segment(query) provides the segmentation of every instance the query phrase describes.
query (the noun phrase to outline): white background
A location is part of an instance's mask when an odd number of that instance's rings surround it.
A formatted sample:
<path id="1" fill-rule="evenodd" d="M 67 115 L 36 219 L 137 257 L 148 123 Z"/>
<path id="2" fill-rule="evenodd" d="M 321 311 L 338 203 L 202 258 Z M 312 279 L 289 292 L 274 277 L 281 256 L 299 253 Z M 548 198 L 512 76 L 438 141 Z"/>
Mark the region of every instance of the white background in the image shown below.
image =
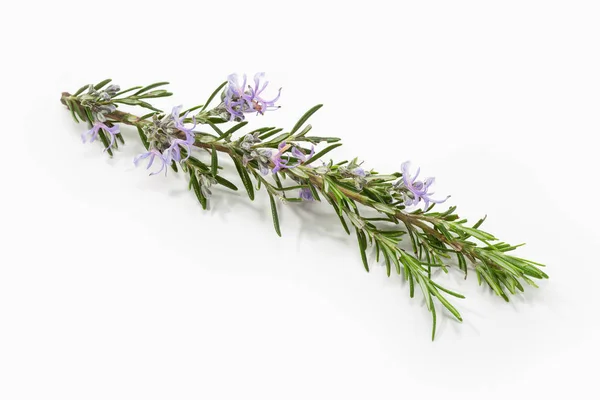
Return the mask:
<path id="1" fill-rule="evenodd" d="M 600 12 L 597 1 L 518 1 L 324 2 L 303 1 L 125 2 L 10 2 L 2 6 L 2 161 L 0 301 L 0 399 L 244 399 L 459 398 L 463 399 L 538 398 L 551 395 L 590 398 L 597 392 L 598 304 L 598 147 L 600 92 Z M 315 134 L 342 136 L 346 145 L 333 153 L 336 159 L 360 156 L 369 168 L 395 172 L 407 158 L 438 180 L 437 191 L 473 220 L 488 213 L 487 230 L 512 243 L 528 242 L 517 254 L 546 263 L 551 279 L 508 304 L 457 272 L 439 279 L 468 298 L 455 301 L 465 320 L 463 324 L 441 315 L 436 342 L 430 342 L 431 320 L 421 298 L 409 299 L 407 287 L 398 276 L 387 279 L 381 265 L 364 272 L 354 237 L 347 237 L 326 205 L 309 204 L 281 206 L 283 239 L 274 234 L 264 191 L 253 204 L 241 193 L 215 189 L 211 211 L 203 212 L 179 175 L 149 177 L 143 168 L 135 169 L 131 158 L 143 150 L 132 130 L 123 130 L 128 143 L 110 160 L 98 144 L 81 144 L 82 125 L 77 126 L 59 102 L 60 92 L 111 77 L 123 87 L 170 79 L 175 96 L 157 103 L 162 107 L 198 104 L 232 72 L 266 71 L 274 89 L 282 85 L 281 110 L 251 120 L 252 126 L 275 125 L 289 128 L 311 105 L 326 103 L 312 121 Z"/>

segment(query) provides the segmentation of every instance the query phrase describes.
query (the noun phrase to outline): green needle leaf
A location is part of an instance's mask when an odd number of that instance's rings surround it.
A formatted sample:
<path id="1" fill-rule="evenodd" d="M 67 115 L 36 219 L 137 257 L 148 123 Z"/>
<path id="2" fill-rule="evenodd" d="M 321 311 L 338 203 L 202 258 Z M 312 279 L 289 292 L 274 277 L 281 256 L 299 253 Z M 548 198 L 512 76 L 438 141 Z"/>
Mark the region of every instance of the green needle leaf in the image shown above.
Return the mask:
<path id="1" fill-rule="evenodd" d="M 320 104 L 315 106 L 306 112 L 299 120 L 294 127 L 290 132 L 290 134 L 293 134 L 300 129 L 307 120 L 317 111 L 324 105 Z"/>
<path id="2" fill-rule="evenodd" d="M 409 292 L 410 298 L 414 298 L 414 277 L 410 269 L 405 267 L 404 270 L 406 274 L 406 277 L 409 282 Z"/>
<path id="3" fill-rule="evenodd" d="M 260 135 L 259 134 L 259 139 L 264 140 L 282 131 L 284 129 L 280 128 L 276 128 L 278 129 L 272 128 L 268 128 L 265 132 Z"/>
<path id="4" fill-rule="evenodd" d="M 214 179 L 218 182 L 217 183 L 230 189 L 231 190 L 236 191 L 239 189 L 233 183 L 222 177 L 218 175 L 214 177 L 216 178 Z"/>
<path id="5" fill-rule="evenodd" d="M 85 90 L 89 87 L 89 84 L 87 84 L 83 86 L 76 92 L 75 92 L 74 96 L 76 97 L 80 95 Z"/>
<path id="6" fill-rule="evenodd" d="M 316 160 L 320 158 L 329 152 L 342 145 L 341 143 L 338 143 L 331 145 L 324 149 L 314 155 L 303 164 L 307 165 Z"/>
<path id="7" fill-rule="evenodd" d="M 99 136 L 108 154 L 112 157 L 113 155 L 112 149 L 108 148 L 110 143 L 109 142 L 103 129 L 100 129 L 98 132 L 98 136 Z"/>
<path id="8" fill-rule="evenodd" d="M 444 306 L 447 310 L 448 309 L 461 323 L 463 320 L 460 314 L 452 304 L 444 297 L 432 286 L 429 287 L 431 291 Z"/>
<path id="9" fill-rule="evenodd" d="M 147 151 L 149 148 L 149 143 L 145 134 L 141 128 L 139 127 L 137 127 L 138 133 L 140 137 L 141 141 Z"/>
<path id="10" fill-rule="evenodd" d="M 281 237 L 280 224 L 275 200 L 272 194 L 268 193 L 269 194 L 271 209 L 274 227 L 277 234 L 277 235 Z"/>
<path id="11" fill-rule="evenodd" d="M 212 127 L 214 131 L 218 134 L 218 137 L 214 140 L 217 141 L 223 138 L 227 137 L 227 133 L 225 133 L 212 122 L 210 121 L 206 121 L 208 125 Z"/>
<path id="12" fill-rule="evenodd" d="M 229 137 L 235 132 L 241 128 L 248 124 L 248 121 L 243 121 L 235 125 L 225 132 L 224 135 L 227 137 Z"/>
<path id="13" fill-rule="evenodd" d="M 385 263 L 386 271 L 387 276 L 390 277 L 391 275 L 391 266 L 390 257 L 388 253 L 388 252 L 385 251 L 385 247 L 383 251 L 382 250 L 382 255 L 383 253 Z"/>
<path id="14" fill-rule="evenodd" d="M 135 86 L 128 89 L 119 92 L 113 97 L 117 97 L 130 92 L 134 90 L 136 90 L 142 88 L 142 86 Z"/>
<path id="15" fill-rule="evenodd" d="M 214 178 L 215 177 L 217 176 L 218 164 L 218 155 L 216 149 L 214 145 L 212 145 L 211 148 L 211 174 Z"/>
<path id="16" fill-rule="evenodd" d="M 94 86 L 94 89 L 97 90 L 101 89 L 103 87 L 107 84 L 113 80 L 111 79 L 106 79 L 102 81 Z"/>
<path id="17" fill-rule="evenodd" d="M 194 172 L 191 168 L 189 172 L 190 176 L 190 181 L 193 188 L 195 194 L 203 209 L 206 210 L 207 208 L 207 200 L 202 193 L 200 186 L 200 185 Z"/>
<path id="18" fill-rule="evenodd" d="M 169 82 L 158 82 L 144 87 L 133 94 L 133 96 L 137 96 L 141 94 L 157 87 L 158 87 L 169 84 Z"/>
<path id="19" fill-rule="evenodd" d="M 435 336 L 437 324 L 437 317 L 435 307 L 432 307 L 432 311 L 431 309 L 433 323 L 432 324 L 432 341 L 436 340 L 435 339 Z"/>
<path id="20" fill-rule="evenodd" d="M 251 179 L 246 170 L 235 156 L 231 155 L 233 161 L 237 171 L 248 194 L 250 200 L 254 200 L 254 190 L 253 185 Z"/>
<path id="21" fill-rule="evenodd" d="M 421 273 L 417 273 L 416 278 L 417 282 L 421 288 L 421 290 L 425 299 L 428 310 L 430 311 L 434 308 L 431 296 L 431 294 L 425 280 L 426 279 Z"/>
<path id="22" fill-rule="evenodd" d="M 360 252 L 361 254 L 361 258 L 366 271 L 369 272 L 369 267 L 366 252 L 366 238 L 364 237 L 364 233 L 355 228 L 356 234 L 358 240 Z"/>
<path id="23" fill-rule="evenodd" d="M 465 299 L 465 296 L 461 294 L 454 292 L 441 286 L 435 282 L 433 281 L 430 283 L 438 289 L 444 292 L 457 298 L 464 299 Z"/>
<path id="24" fill-rule="evenodd" d="M 227 86 L 227 81 L 225 81 L 213 92 L 203 106 L 200 111 L 204 111 L 212 101 L 215 97 L 221 90 L 226 84 Z"/>
<path id="25" fill-rule="evenodd" d="M 77 117 L 75 111 L 74 112 L 75 107 L 74 103 L 72 101 L 68 101 L 68 107 L 73 119 L 74 119 L 75 122 L 78 123 L 80 122 Z"/>
<path id="26" fill-rule="evenodd" d="M 339 218 L 342 225 L 347 234 L 350 235 L 350 231 L 348 226 L 340 210 L 335 202 L 331 201 L 330 202 L 330 203 L 334 209 Z"/>

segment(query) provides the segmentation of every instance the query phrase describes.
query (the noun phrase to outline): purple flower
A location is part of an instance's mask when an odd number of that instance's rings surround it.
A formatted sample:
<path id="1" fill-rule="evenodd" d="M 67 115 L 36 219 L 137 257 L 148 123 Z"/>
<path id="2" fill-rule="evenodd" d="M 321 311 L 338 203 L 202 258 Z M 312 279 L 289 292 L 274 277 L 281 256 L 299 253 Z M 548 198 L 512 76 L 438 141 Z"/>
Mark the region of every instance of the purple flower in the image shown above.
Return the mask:
<path id="1" fill-rule="evenodd" d="M 173 107 L 171 116 L 174 122 L 176 128 L 181 131 L 185 133 L 189 141 L 189 136 L 194 136 L 193 130 L 197 126 L 195 116 L 192 117 L 193 122 L 194 126 L 190 128 L 185 128 L 184 121 L 189 113 L 189 111 L 187 112 L 180 118 L 180 113 L 183 106 L 179 105 L 181 106 Z"/>
<path id="2" fill-rule="evenodd" d="M 265 76 L 264 72 L 260 73 L 256 73 L 254 77 L 255 87 L 253 88 L 250 87 L 250 94 L 246 96 L 247 101 L 252 104 L 252 108 L 256 111 L 262 115 L 264 115 L 264 112 L 270 109 L 276 109 L 280 107 L 275 106 L 275 102 L 279 99 L 281 92 L 281 88 L 279 89 L 278 94 L 274 99 L 270 100 L 266 100 L 261 97 L 261 94 L 265 89 L 268 85 L 269 81 L 265 81 L 261 88 L 260 85 L 260 80 Z"/>
<path id="3" fill-rule="evenodd" d="M 174 124 L 175 128 L 182 132 L 184 132 L 186 136 L 185 140 L 180 138 L 172 137 L 170 141 L 171 145 L 162 153 L 165 159 L 169 164 L 173 161 L 181 162 L 181 148 L 185 148 L 187 151 L 187 155 L 184 161 L 191 156 L 191 147 L 195 142 L 195 135 L 193 131 L 197 124 L 196 123 L 195 117 L 193 117 L 193 122 L 194 126 L 190 128 L 185 127 L 184 120 L 190 112 L 186 112 L 181 118 L 180 116 L 182 105 L 172 108 L 171 118 Z"/>
<path id="4" fill-rule="evenodd" d="M 313 146 L 309 155 L 304 154 L 302 151 L 295 147 L 294 148 L 291 144 L 287 145 L 285 141 L 279 144 L 278 148 L 279 152 L 275 154 L 272 160 L 275 166 L 272 170 L 273 173 L 276 173 L 283 169 L 290 169 L 294 168 L 303 163 L 314 155 L 314 146 Z M 288 158 L 283 158 L 284 154 L 291 146 L 292 148 L 292 154 L 298 159 L 298 163 L 294 165 L 287 165 L 290 160 L 289 155 L 285 154 Z"/>
<path id="5" fill-rule="evenodd" d="M 308 156 L 303 152 L 297 148 L 295 147 L 292 148 L 292 154 L 302 163 L 303 163 L 309 159 L 314 155 L 314 146 L 312 146 L 311 151 Z"/>
<path id="6" fill-rule="evenodd" d="M 228 76 L 228 84 L 223 101 L 225 107 L 230 116 L 230 121 L 239 120 L 244 120 L 244 114 L 255 112 L 262 114 L 266 111 L 279 108 L 274 103 L 280 98 L 281 88 L 276 98 L 269 101 L 260 96 L 267 86 L 269 82 L 264 82 L 261 87 L 260 79 L 264 78 L 264 73 L 257 73 L 254 78 L 254 88 L 249 85 L 246 90 L 247 77 L 244 73 L 242 84 L 240 86 L 237 74 L 232 74 Z"/>
<path id="7" fill-rule="evenodd" d="M 240 86 L 238 82 L 238 78 L 237 74 L 232 74 L 228 76 L 228 85 L 225 93 L 225 97 L 223 101 L 226 109 L 230 115 L 230 121 L 237 119 L 244 120 L 244 108 L 247 108 L 246 100 L 244 98 L 244 90 L 247 80 L 246 75 L 244 75 L 243 84 Z"/>
<path id="8" fill-rule="evenodd" d="M 302 188 L 299 193 L 299 197 L 304 200 L 307 201 L 313 201 L 314 199 L 313 195 L 310 189 L 308 188 Z"/>
<path id="9" fill-rule="evenodd" d="M 155 158 L 159 159 L 161 163 L 161 167 L 159 170 L 152 173 L 149 175 L 155 175 L 159 173 L 165 169 L 165 177 L 167 172 L 167 167 L 171 160 L 166 156 L 162 154 L 159 150 L 155 149 L 151 149 L 146 153 L 141 154 L 134 158 L 134 164 L 137 166 L 140 161 L 149 158 L 149 161 L 146 169 L 149 169 L 153 163 Z"/>
<path id="10" fill-rule="evenodd" d="M 366 170 L 365 172 L 363 168 L 358 167 L 353 170 L 352 171 L 352 172 L 355 176 L 363 178 L 367 175 Z"/>
<path id="11" fill-rule="evenodd" d="M 109 127 L 102 122 L 96 121 L 92 128 L 81 135 L 83 142 L 85 143 L 89 137 L 90 143 L 93 142 L 98 138 L 99 130 L 102 129 L 109 134 L 110 134 L 111 138 L 109 145 L 103 150 L 106 151 L 112 147 L 115 141 L 116 135 L 120 133 L 120 129 L 118 125 L 116 125 Z"/>
<path id="12" fill-rule="evenodd" d="M 296 167 L 297 165 L 292 166 L 288 166 L 289 158 L 286 159 L 282 158 L 283 154 L 292 145 L 287 145 L 285 141 L 279 144 L 278 149 L 279 151 L 274 156 L 272 160 L 274 164 L 272 171 L 274 174 L 278 172 L 283 169 L 290 169 Z"/>
<path id="13" fill-rule="evenodd" d="M 186 148 L 187 154 L 183 161 L 187 160 L 191 154 L 191 145 L 193 145 L 195 141 L 193 136 L 188 136 L 187 140 L 179 139 L 173 139 L 171 142 L 171 146 L 164 151 L 164 155 L 169 164 L 172 161 L 181 162 L 181 148 Z"/>
<path id="14" fill-rule="evenodd" d="M 396 187 L 404 187 L 410 194 L 405 196 L 404 204 L 407 206 L 416 205 L 423 199 L 425 211 L 429 208 L 429 204 L 433 203 L 437 204 L 445 202 L 450 196 L 449 196 L 442 200 L 435 200 L 429 197 L 435 193 L 429 192 L 429 188 L 434 182 L 436 178 L 428 178 L 424 181 L 416 181 L 420 172 L 420 167 L 417 171 L 414 177 L 410 177 L 410 162 L 407 161 L 403 163 L 401 167 L 402 171 L 402 181 L 397 182 Z"/>

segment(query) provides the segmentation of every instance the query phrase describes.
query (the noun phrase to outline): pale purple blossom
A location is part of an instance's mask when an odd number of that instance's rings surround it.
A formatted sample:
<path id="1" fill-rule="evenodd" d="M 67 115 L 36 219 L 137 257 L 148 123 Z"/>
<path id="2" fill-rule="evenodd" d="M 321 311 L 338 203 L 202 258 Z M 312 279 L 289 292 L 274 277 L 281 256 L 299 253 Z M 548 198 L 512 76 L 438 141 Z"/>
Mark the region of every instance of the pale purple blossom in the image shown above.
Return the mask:
<path id="1" fill-rule="evenodd" d="M 359 167 L 357 167 L 351 171 L 355 176 L 363 178 L 366 177 L 367 173 L 363 168 Z"/>
<path id="2" fill-rule="evenodd" d="M 274 168 L 272 170 L 273 173 L 276 173 L 283 169 L 290 169 L 294 168 L 303 163 L 309 159 L 314 155 L 314 146 L 313 146 L 309 155 L 307 155 L 297 148 L 291 145 L 287 145 L 285 141 L 279 144 L 278 149 L 279 151 L 275 155 L 272 160 L 274 164 Z M 293 165 L 289 165 L 290 158 L 288 154 L 284 154 L 291 146 L 292 148 L 292 154 L 298 159 L 297 163 Z"/>
<path id="3" fill-rule="evenodd" d="M 279 152 L 275 154 L 272 160 L 274 164 L 272 171 L 274 174 L 278 172 L 283 169 L 293 168 L 297 165 L 292 166 L 288 166 L 289 158 L 283 158 L 283 153 L 289 148 L 286 142 L 281 142 L 278 147 Z"/>
<path id="4" fill-rule="evenodd" d="M 302 163 L 303 163 L 311 158 L 314 154 L 315 152 L 314 147 L 313 145 L 310 152 L 307 156 L 304 152 L 295 147 L 292 148 L 292 154 Z"/>
<path id="5" fill-rule="evenodd" d="M 172 108 L 171 118 L 174 124 L 175 128 L 186 134 L 186 140 L 172 137 L 170 142 L 171 144 L 163 153 L 165 159 L 169 164 L 172 160 L 178 162 L 182 161 L 181 156 L 181 149 L 185 148 L 188 153 L 183 161 L 187 160 L 191 154 L 191 147 L 195 142 L 195 135 L 193 131 L 197 124 L 196 123 L 195 117 L 193 117 L 193 126 L 190 128 L 186 127 L 184 121 L 189 113 L 189 111 L 187 112 L 181 117 L 180 116 L 182 105 Z"/>
<path id="6" fill-rule="evenodd" d="M 150 169 L 156 157 L 161 162 L 161 166 L 159 170 L 152 173 L 149 175 L 156 175 L 164 170 L 166 176 L 167 171 L 167 167 L 170 163 L 170 159 L 166 155 L 162 154 L 158 149 L 152 149 L 147 152 L 139 155 L 134 159 L 134 164 L 137 166 L 140 161 L 149 158 L 149 161 L 146 169 Z"/>
<path id="7" fill-rule="evenodd" d="M 236 119 L 240 120 L 244 120 L 244 110 L 249 108 L 244 97 L 245 95 L 244 91 L 247 83 L 247 76 L 244 74 L 242 86 L 240 86 L 237 74 L 232 74 L 228 76 L 228 83 L 223 102 L 227 111 L 229 112 L 231 121 Z"/>
<path id="8" fill-rule="evenodd" d="M 341 166 L 338 168 L 338 172 L 341 176 L 345 178 L 349 178 L 353 180 L 355 186 L 358 190 L 362 190 L 367 183 L 366 177 L 370 175 L 370 172 L 366 171 L 362 168 L 356 165 L 353 160 L 349 167 Z"/>
<path id="9" fill-rule="evenodd" d="M 168 162 L 174 161 L 178 162 L 187 160 L 191 154 L 191 147 L 195 142 L 194 136 L 188 135 L 187 140 L 179 139 L 172 139 L 171 146 L 166 149 L 163 153 L 165 158 Z M 181 160 L 181 148 L 185 148 L 187 152 L 185 159 Z"/>
<path id="10" fill-rule="evenodd" d="M 184 122 L 189 112 L 180 117 L 182 106 L 173 107 L 171 114 L 163 115 L 160 119 L 155 115 L 153 118 L 153 125 L 147 128 L 148 132 L 147 136 L 150 143 L 150 151 L 139 155 L 133 160 L 136 165 L 142 160 L 149 159 L 147 169 L 151 167 L 157 157 L 161 164 L 159 171 L 151 173 L 151 175 L 156 175 L 164 170 L 166 175 L 169 165 L 174 162 L 181 162 L 186 160 L 190 157 L 192 148 L 195 142 L 195 135 L 193 130 L 196 126 L 195 118 L 193 118 L 193 127 L 186 127 Z M 185 158 L 182 160 L 182 149 L 186 150 Z M 181 132 L 185 133 L 185 139 L 181 138 Z"/>
<path id="11" fill-rule="evenodd" d="M 263 115 L 265 111 L 280 108 L 274 104 L 279 98 L 281 94 L 281 88 L 280 88 L 276 97 L 271 100 L 267 100 L 261 97 L 262 92 L 265 90 L 269 83 L 268 81 L 265 81 L 261 88 L 260 80 L 264 78 L 265 74 L 266 73 L 262 72 L 255 74 L 254 79 L 255 84 L 254 88 L 250 87 L 250 94 L 246 96 L 247 100 L 253 104 L 253 109 L 262 115 Z"/>
<path id="12" fill-rule="evenodd" d="M 236 120 L 241 121 L 245 119 L 244 114 L 255 112 L 262 115 L 266 111 L 280 108 L 274 104 L 280 98 L 281 89 L 276 97 L 271 100 L 267 100 L 262 97 L 262 94 L 268 85 L 269 81 L 265 81 L 261 86 L 261 79 L 264 78 L 264 73 L 257 73 L 254 78 L 254 87 L 247 85 L 247 77 L 244 73 L 241 86 L 237 74 L 232 74 L 228 76 L 228 82 L 223 101 L 224 106 L 230 116 L 230 121 Z"/>
<path id="13" fill-rule="evenodd" d="M 301 190 L 300 188 L 299 196 L 302 200 L 309 201 L 313 201 L 314 199 L 312 192 L 309 188 L 302 188 Z"/>
<path id="14" fill-rule="evenodd" d="M 394 186 L 397 188 L 403 188 L 409 192 L 405 194 L 404 203 L 407 206 L 415 206 L 419 204 L 422 199 L 425 211 L 429 208 L 429 204 L 433 203 L 437 204 L 445 202 L 450 196 L 449 196 L 442 200 L 437 200 L 430 198 L 435 192 L 429 192 L 429 188 L 434 182 L 436 178 L 426 178 L 425 181 L 417 181 L 420 171 L 420 167 L 417 171 L 415 175 L 411 177 L 410 172 L 410 162 L 407 161 L 403 163 L 401 167 L 402 171 L 402 180 L 397 182 Z"/>
<path id="15" fill-rule="evenodd" d="M 100 129 L 104 130 L 104 131 L 110 135 L 110 142 L 108 146 L 103 150 L 106 151 L 112 147 L 116 139 L 116 135 L 120 134 L 120 129 L 118 125 L 115 125 L 111 127 L 108 126 L 102 122 L 96 121 L 91 129 L 81 134 L 81 136 L 84 143 L 86 143 L 89 138 L 90 143 L 95 141 L 97 139 Z"/>
<path id="16" fill-rule="evenodd" d="M 189 111 L 185 113 L 181 118 L 180 116 L 182 105 L 172 108 L 172 113 L 171 115 L 176 128 L 181 131 L 185 133 L 189 140 L 189 136 L 194 136 L 193 130 L 197 125 L 194 115 L 192 118 L 193 124 L 194 126 L 190 128 L 185 127 L 184 120 L 188 117 Z"/>

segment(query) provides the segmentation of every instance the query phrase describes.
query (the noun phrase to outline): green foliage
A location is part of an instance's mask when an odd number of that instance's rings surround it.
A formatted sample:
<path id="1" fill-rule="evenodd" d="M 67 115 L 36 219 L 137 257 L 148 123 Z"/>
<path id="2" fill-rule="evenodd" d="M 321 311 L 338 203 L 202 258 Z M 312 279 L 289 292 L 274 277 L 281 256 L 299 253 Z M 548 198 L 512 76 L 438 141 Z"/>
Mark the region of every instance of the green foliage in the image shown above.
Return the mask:
<path id="1" fill-rule="evenodd" d="M 218 154 L 216 149 L 214 145 L 212 146 L 211 147 L 211 174 L 214 178 L 215 177 L 217 176 L 218 168 Z"/>
<path id="2" fill-rule="evenodd" d="M 134 92 L 134 96 L 139 96 L 143 93 L 150 91 L 152 89 L 169 84 L 169 82 L 158 82 L 146 86 L 142 88 L 135 93 Z"/>
<path id="3" fill-rule="evenodd" d="M 299 120 L 295 125 L 289 133 L 293 134 L 301 128 L 307 120 L 323 106 L 324 105 L 320 104 L 315 106 L 306 112 Z"/>
<path id="4" fill-rule="evenodd" d="M 247 170 L 243 166 L 239 159 L 235 156 L 232 155 L 231 157 L 238 173 L 247 192 L 248 196 L 250 200 L 254 200 L 254 188 L 250 177 Z"/>
<path id="5" fill-rule="evenodd" d="M 197 177 L 192 168 L 190 168 L 189 172 L 190 178 L 190 182 L 195 194 L 203 209 L 206 210 L 207 208 L 207 200 L 205 196 L 203 194 L 200 187 Z"/>
<path id="6" fill-rule="evenodd" d="M 281 233 L 278 214 L 276 203 L 274 198 L 272 194 L 270 192 L 269 195 L 271 208 L 274 227 L 277 234 L 277 235 L 281 237 Z"/>
<path id="7" fill-rule="evenodd" d="M 217 95 L 225 86 L 227 83 L 227 81 L 225 81 L 217 87 L 213 93 L 212 93 L 204 104 L 204 105 L 201 109 L 201 111 L 207 110 L 206 109 Z"/>
<path id="8" fill-rule="evenodd" d="M 329 146 L 315 154 L 311 158 L 306 161 L 306 164 L 309 164 L 315 160 L 316 160 L 322 157 L 326 154 L 338 147 L 342 145 L 341 143 L 337 143 Z"/>

